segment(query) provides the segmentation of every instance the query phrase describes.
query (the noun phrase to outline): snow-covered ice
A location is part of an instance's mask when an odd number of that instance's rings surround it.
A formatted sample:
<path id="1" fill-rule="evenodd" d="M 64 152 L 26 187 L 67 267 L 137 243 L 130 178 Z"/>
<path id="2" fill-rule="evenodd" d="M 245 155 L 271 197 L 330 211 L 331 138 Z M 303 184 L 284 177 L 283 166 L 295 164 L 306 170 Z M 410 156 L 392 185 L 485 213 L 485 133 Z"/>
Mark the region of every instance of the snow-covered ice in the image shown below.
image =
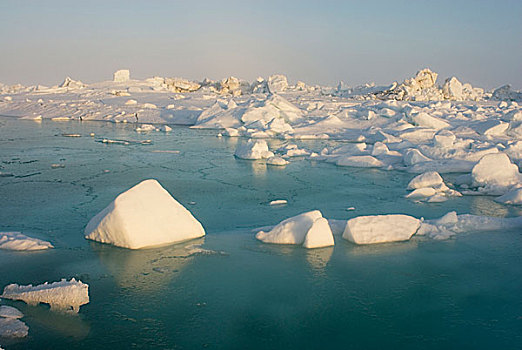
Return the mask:
<path id="1" fill-rule="evenodd" d="M 370 244 L 401 241 L 409 240 L 415 233 L 422 222 L 418 219 L 407 215 L 397 214 L 391 214 L 389 215 L 361 216 L 348 220 L 342 237 L 345 239 L 357 244 Z"/>
<path id="2" fill-rule="evenodd" d="M 20 251 L 28 251 L 43 250 L 53 248 L 53 245 L 49 242 L 27 236 L 19 232 L 0 232 L 0 249 Z"/>
<path id="3" fill-rule="evenodd" d="M 0 297 L 13 300 L 21 300 L 30 305 L 36 305 L 40 303 L 45 303 L 50 305 L 52 309 L 78 312 L 81 305 L 89 303 L 88 285 L 73 278 L 69 281 L 63 278 L 60 282 L 46 283 L 37 286 L 29 285 L 25 285 L 11 284 L 5 287 L 3 293 Z"/>
<path id="4" fill-rule="evenodd" d="M 90 220 L 85 229 L 85 237 L 91 240 L 131 249 L 137 249 L 169 244 L 205 236 L 205 231 L 200 222 L 196 220 L 190 212 L 178 202 L 154 179 L 143 181 L 117 196 L 115 200 Z"/>

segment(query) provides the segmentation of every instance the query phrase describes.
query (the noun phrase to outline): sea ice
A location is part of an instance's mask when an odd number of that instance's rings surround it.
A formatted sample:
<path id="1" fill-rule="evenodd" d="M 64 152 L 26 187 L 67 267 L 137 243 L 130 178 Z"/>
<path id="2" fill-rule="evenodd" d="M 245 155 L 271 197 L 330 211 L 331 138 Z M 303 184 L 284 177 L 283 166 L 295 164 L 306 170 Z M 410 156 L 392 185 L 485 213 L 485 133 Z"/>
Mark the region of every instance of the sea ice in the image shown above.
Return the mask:
<path id="1" fill-rule="evenodd" d="M 361 216 L 348 220 L 342 237 L 345 239 L 357 244 L 369 244 L 409 240 L 415 233 L 422 222 L 418 219 L 410 216 L 399 214 L 391 214 L 389 215 Z"/>
<path id="2" fill-rule="evenodd" d="M 85 229 L 85 238 L 96 241 L 130 249 L 137 249 L 168 244 L 201 237 L 206 234 L 200 222 L 196 220 L 190 212 L 178 202 L 154 179 L 143 181 L 117 196 L 113 202 L 90 220 Z"/>
<path id="3" fill-rule="evenodd" d="M 72 310 L 77 313 L 81 305 L 89 303 L 88 285 L 76 280 L 73 278 L 69 281 L 63 278 L 60 282 L 46 283 L 35 286 L 29 285 L 23 286 L 16 284 L 11 284 L 5 287 L 3 293 L 0 297 L 7 299 L 17 300 L 21 300 L 30 305 L 36 305 L 40 303 L 45 303 L 50 305 L 52 309 L 65 310 Z"/>
<path id="4" fill-rule="evenodd" d="M 22 251 L 27 251 L 42 250 L 46 249 L 53 248 L 53 245 L 49 242 L 34 238 L 29 237 L 19 232 L 0 232 L 0 249 Z"/>
<path id="5" fill-rule="evenodd" d="M 271 229 L 269 232 L 260 231 L 256 234 L 256 238 L 261 241 L 266 243 L 283 244 L 291 244 L 302 245 L 306 242 L 306 248 L 315 248 L 333 245 L 333 236 L 327 220 L 323 218 L 320 211 L 314 210 L 284 220 Z M 310 238 L 306 237 L 310 234 Z"/>

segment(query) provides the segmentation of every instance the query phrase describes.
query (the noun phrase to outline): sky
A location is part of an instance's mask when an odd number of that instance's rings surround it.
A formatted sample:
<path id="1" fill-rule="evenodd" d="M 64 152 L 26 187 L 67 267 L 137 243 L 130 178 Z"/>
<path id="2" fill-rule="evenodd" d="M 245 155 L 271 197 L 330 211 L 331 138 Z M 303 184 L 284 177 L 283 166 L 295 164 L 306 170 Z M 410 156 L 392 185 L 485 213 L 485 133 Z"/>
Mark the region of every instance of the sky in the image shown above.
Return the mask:
<path id="1" fill-rule="evenodd" d="M 232 75 L 249 81 L 278 73 L 287 75 L 291 83 L 300 80 L 310 84 L 336 85 L 340 80 L 351 86 L 371 82 L 386 84 L 411 77 L 420 69 L 428 67 L 439 74 L 439 84 L 450 75 L 473 85 L 490 89 L 509 83 L 516 89 L 522 89 L 522 0 L 431 0 L 310 1 L 306 0 L 208 1 L 204 0 L 164 1 L 105 0 L 101 1 L 52 1 L 0 0 L 0 82 L 7 84 L 21 83 L 25 85 L 57 85 L 67 76 L 88 83 L 112 79 L 112 73 L 119 68 L 131 69 L 131 78 L 143 79 L 150 76 L 221 79 Z"/>

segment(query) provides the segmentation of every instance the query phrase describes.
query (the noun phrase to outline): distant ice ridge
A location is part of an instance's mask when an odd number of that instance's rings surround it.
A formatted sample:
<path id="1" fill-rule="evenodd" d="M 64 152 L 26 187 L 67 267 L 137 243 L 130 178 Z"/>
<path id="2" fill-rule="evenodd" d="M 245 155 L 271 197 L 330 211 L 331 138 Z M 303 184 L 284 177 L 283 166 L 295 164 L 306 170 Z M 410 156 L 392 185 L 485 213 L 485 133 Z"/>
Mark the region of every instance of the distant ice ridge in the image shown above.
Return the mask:
<path id="1" fill-rule="evenodd" d="M 256 235 L 257 239 L 265 243 L 284 244 L 290 244 L 301 245 L 306 248 L 320 248 L 334 245 L 334 240 L 333 235 L 327 220 L 323 218 L 320 211 L 314 210 L 284 220 L 267 232 L 263 231 L 259 231 Z"/>
<path id="2" fill-rule="evenodd" d="M 205 235 L 204 229 L 200 222 L 196 220 L 190 212 L 178 202 L 154 179 L 149 179 L 141 182 L 130 189 L 117 196 L 115 200 L 90 220 L 85 229 L 85 238 L 96 241 L 130 249 L 139 249 L 179 242 L 201 237 Z"/>
<path id="3" fill-rule="evenodd" d="M 69 281 L 63 279 L 59 282 L 41 284 L 36 286 L 30 285 L 23 286 L 16 284 L 11 284 L 5 287 L 3 293 L 0 297 L 7 299 L 17 300 L 21 300 L 30 305 L 36 305 L 40 303 L 45 303 L 50 305 L 52 309 L 67 311 L 71 310 L 75 312 L 79 311 L 80 306 L 89 303 L 88 285 L 76 280 L 73 278 Z"/>
<path id="4" fill-rule="evenodd" d="M 0 249 L 8 250 L 25 251 L 43 250 L 53 248 L 53 245 L 49 242 L 34 238 L 29 237 L 19 232 L 0 232 Z"/>

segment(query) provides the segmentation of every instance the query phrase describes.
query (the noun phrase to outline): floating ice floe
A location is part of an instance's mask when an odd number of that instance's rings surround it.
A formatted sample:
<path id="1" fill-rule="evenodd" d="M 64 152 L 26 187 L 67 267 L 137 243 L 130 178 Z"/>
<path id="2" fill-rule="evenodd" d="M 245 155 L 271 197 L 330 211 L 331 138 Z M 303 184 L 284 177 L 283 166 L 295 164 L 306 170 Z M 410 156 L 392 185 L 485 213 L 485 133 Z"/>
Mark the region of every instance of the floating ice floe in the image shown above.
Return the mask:
<path id="1" fill-rule="evenodd" d="M 447 239 L 459 233 L 469 232 L 490 231 L 495 231 L 509 229 L 522 228 L 522 217 L 507 218 L 503 218 L 473 215 L 469 214 L 463 214 L 457 215 L 456 211 L 452 211 L 438 219 L 426 220 L 422 223 L 416 234 L 419 236 L 427 236 L 433 239 L 442 240 Z"/>
<path id="2" fill-rule="evenodd" d="M 7 305 L 0 305 L 0 317 L 9 318 L 13 318 L 18 319 L 23 317 L 24 316 L 22 312 L 15 308 Z"/>
<path id="3" fill-rule="evenodd" d="M 178 202 L 154 179 L 150 179 L 141 182 L 130 189 L 118 195 L 114 201 L 90 220 L 85 229 L 85 238 L 96 241 L 130 249 L 137 249 L 175 243 L 201 237 L 205 235 L 204 229 L 200 222 L 184 207 Z"/>
<path id="4" fill-rule="evenodd" d="M 408 185 L 408 189 L 414 190 L 404 197 L 416 201 L 439 202 L 445 201 L 449 197 L 462 196 L 459 192 L 451 189 L 445 184 L 441 176 L 437 172 L 431 171 L 419 175 L 412 179 Z"/>
<path id="5" fill-rule="evenodd" d="M 369 244 L 390 242 L 403 241 L 408 240 L 415 234 L 421 223 L 419 219 L 407 215 L 397 214 L 392 214 L 388 215 L 362 216 L 354 218 L 348 220 L 342 237 L 345 239 L 357 244 Z"/>
<path id="6" fill-rule="evenodd" d="M 269 151 L 268 145 L 265 140 L 257 140 L 249 139 L 246 143 L 238 146 L 236 150 L 234 155 L 238 158 L 250 160 L 254 160 L 273 157 L 274 156 L 273 152 Z"/>
<path id="7" fill-rule="evenodd" d="M 23 251 L 28 251 L 43 250 L 53 248 L 52 244 L 46 241 L 41 240 L 36 238 L 29 237 L 19 232 L 0 232 L 0 249 L 8 250 Z"/>
<path id="8" fill-rule="evenodd" d="M 0 317 L 0 338 L 23 338 L 28 335 L 29 327 L 23 322 L 15 318 L 8 318 Z"/>
<path id="9" fill-rule="evenodd" d="M 25 285 L 11 284 L 5 287 L 3 293 L 0 297 L 13 300 L 21 300 L 30 305 L 36 305 L 40 303 L 49 304 L 52 309 L 67 311 L 71 310 L 75 312 L 79 311 L 80 306 L 89 303 L 88 285 L 72 278 L 70 281 L 63 279 L 59 282 L 47 283 L 35 286 L 31 285 Z"/>
<path id="10" fill-rule="evenodd" d="M 287 219 L 279 223 L 268 232 L 260 231 L 256 234 L 256 238 L 264 243 L 283 244 L 289 244 L 302 245 L 306 248 L 317 248 L 331 246 L 335 245 L 333 235 L 327 220 L 323 218 L 320 211 L 314 210 Z"/>
<path id="11" fill-rule="evenodd" d="M 270 207 L 271 206 L 286 205 L 287 204 L 287 200 L 283 199 L 278 199 L 280 200 L 274 200 L 269 203 Z"/>

